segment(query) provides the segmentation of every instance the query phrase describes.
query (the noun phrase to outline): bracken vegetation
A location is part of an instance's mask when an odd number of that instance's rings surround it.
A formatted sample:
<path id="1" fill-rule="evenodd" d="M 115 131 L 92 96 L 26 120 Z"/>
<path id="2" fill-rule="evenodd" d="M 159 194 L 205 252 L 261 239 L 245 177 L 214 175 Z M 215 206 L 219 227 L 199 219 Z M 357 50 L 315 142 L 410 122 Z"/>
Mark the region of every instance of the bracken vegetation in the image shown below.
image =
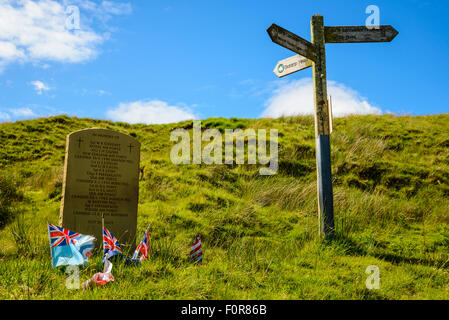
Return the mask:
<path id="1" fill-rule="evenodd" d="M 258 128 L 279 130 L 279 172 L 271 177 L 260 176 L 255 165 L 173 165 L 169 158 L 171 146 L 170 133 L 175 128 L 192 129 L 192 121 L 166 125 L 139 125 L 62 116 L 0 124 L 0 299 L 449 299 L 449 115 L 415 117 L 385 115 L 381 116 L 357 116 L 335 119 L 334 132 L 331 136 L 336 238 L 329 242 L 319 240 L 318 233 L 314 124 L 313 117 L 289 117 L 277 119 L 207 119 L 202 122 L 203 128 L 230 129 Z M 140 184 L 138 223 L 139 238 L 150 223 L 151 237 L 150 258 L 139 267 L 131 267 L 116 263 L 113 268 L 114 282 L 105 287 L 87 290 L 67 290 L 65 268 L 52 269 L 46 222 L 58 224 L 66 135 L 73 131 L 94 127 L 109 128 L 131 135 L 142 143 L 141 162 L 144 171 Z M 204 262 L 201 266 L 193 265 L 187 257 L 196 233 L 202 234 Z M 101 253 L 97 252 L 87 266 L 79 270 L 81 283 L 102 269 Z M 364 284 L 368 276 L 365 271 L 369 265 L 379 266 L 381 279 L 379 290 L 368 290 Z"/>

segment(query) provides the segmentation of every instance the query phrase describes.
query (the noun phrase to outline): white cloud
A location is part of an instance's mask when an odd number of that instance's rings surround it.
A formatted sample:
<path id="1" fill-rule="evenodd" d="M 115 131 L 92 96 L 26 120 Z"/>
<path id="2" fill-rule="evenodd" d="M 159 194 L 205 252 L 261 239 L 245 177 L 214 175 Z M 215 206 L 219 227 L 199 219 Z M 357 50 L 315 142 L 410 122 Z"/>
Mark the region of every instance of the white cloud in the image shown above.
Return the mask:
<path id="1" fill-rule="evenodd" d="M 9 121 L 11 119 L 10 115 L 8 113 L 0 111 L 0 121 L 4 121 L 2 122 Z"/>
<path id="2" fill-rule="evenodd" d="M 52 0 L 0 0 L 0 67 L 15 62 L 23 62 L 52 61 L 68 63 L 77 63 L 95 58 L 98 53 L 98 46 L 108 37 L 91 29 L 92 19 L 89 20 L 89 15 L 99 16 L 109 16 L 110 10 L 116 14 L 130 12 L 130 4 L 118 4 L 114 2 L 104 8 L 86 0 L 64 0 L 60 1 Z M 66 23 L 70 17 L 71 13 L 66 11 L 67 6 L 74 4 L 85 11 L 80 12 L 81 20 L 80 29 L 68 30 Z"/>
<path id="3" fill-rule="evenodd" d="M 304 79 L 284 82 L 274 91 L 272 95 L 265 104 L 266 108 L 260 117 L 265 117 L 274 118 L 282 116 L 303 115 L 314 114 L 313 81 L 309 78 Z M 381 114 L 382 110 L 372 105 L 356 91 L 340 83 L 333 81 L 328 81 L 328 95 L 332 96 L 333 117 L 340 117 L 355 114 Z"/>
<path id="4" fill-rule="evenodd" d="M 132 6 L 129 2 L 107 1 L 97 2 L 86 0 L 62 0 L 65 6 L 75 5 L 81 9 L 85 14 L 81 14 L 82 22 L 88 25 L 92 24 L 94 20 L 100 21 L 104 24 L 112 18 L 112 16 L 132 14 Z"/>
<path id="5" fill-rule="evenodd" d="M 10 109 L 10 111 L 14 117 L 25 118 L 35 117 L 37 115 L 29 108 L 28 108 L 24 107 L 26 108 Z"/>
<path id="6" fill-rule="evenodd" d="M 129 14 L 132 12 L 132 7 L 130 3 L 117 3 L 110 1 L 102 1 L 101 5 L 106 12 L 116 15 Z"/>
<path id="7" fill-rule="evenodd" d="M 39 96 L 40 95 L 41 95 L 43 91 L 47 91 L 51 89 L 47 86 L 47 85 L 40 81 L 34 81 L 30 83 L 34 86 L 34 88 Z"/>
<path id="8" fill-rule="evenodd" d="M 19 120 L 36 119 L 34 118 L 54 116 L 62 114 L 67 114 L 67 113 L 47 106 L 31 104 L 31 105 L 21 107 L 13 108 L 8 108 L 0 107 L 0 122 L 6 122 Z"/>
<path id="9" fill-rule="evenodd" d="M 101 90 L 97 90 L 96 93 L 98 96 L 108 95 L 112 94 L 110 92 L 103 90 L 99 89 Z"/>
<path id="10" fill-rule="evenodd" d="M 24 58 L 25 56 L 23 50 L 19 50 L 16 46 L 15 44 L 8 42 L 4 41 L 0 41 L 0 56 L 4 59 L 8 59 L 8 60 Z"/>
<path id="11" fill-rule="evenodd" d="M 196 117 L 190 109 L 184 106 L 169 106 L 166 102 L 158 100 L 143 100 L 127 103 L 120 103 L 118 108 L 107 111 L 107 116 L 114 121 L 120 121 L 133 124 L 137 123 L 154 124 L 162 124 L 178 122 L 186 120 L 195 119 Z"/>

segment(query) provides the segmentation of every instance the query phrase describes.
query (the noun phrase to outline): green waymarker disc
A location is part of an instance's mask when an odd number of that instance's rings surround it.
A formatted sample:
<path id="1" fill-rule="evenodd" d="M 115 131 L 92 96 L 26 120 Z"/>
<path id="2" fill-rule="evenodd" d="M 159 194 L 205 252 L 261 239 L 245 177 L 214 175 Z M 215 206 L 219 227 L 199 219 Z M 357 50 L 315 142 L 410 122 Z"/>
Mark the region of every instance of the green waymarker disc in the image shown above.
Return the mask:
<path id="1" fill-rule="evenodd" d="M 284 71 L 284 65 L 282 64 L 280 64 L 278 68 L 278 72 L 281 73 Z"/>

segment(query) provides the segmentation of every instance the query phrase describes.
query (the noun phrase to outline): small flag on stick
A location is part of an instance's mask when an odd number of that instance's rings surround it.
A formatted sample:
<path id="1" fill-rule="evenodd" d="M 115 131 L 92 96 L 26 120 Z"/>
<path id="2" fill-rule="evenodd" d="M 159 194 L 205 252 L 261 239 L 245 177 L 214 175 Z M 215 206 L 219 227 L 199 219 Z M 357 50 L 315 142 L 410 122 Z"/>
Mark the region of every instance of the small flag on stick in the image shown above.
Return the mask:
<path id="1" fill-rule="evenodd" d="M 203 257 L 201 240 L 199 235 L 197 235 L 196 238 L 195 242 L 192 247 L 190 253 L 190 258 L 194 259 L 195 261 L 196 262 L 201 264 L 202 262 Z"/>
<path id="2" fill-rule="evenodd" d="M 149 229 L 150 227 L 148 226 L 143 237 L 143 238 L 137 247 L 132 257 L 132 260 L 137 260 L 139 256 L 139 254 L 141 254 L 140 258 L 140 262 L 148 258 L 149 252 Z"/>
<path id="3" fill-rule="evenodd" d="M 126 264 L 134 265 L 138 265 L 140 263 L 139 260 L 133 260 L 123 253 L 122 249 L 119 244 L 118 240 L 108 229 L 103 227 L 103 240 L 104 256 L 102 262 L 105 263 L 110 259 L 116 255 L 116 260 L 124 260 Z"/>
<path id="4" fill-rule="evenodd" d="M 104 255 L 103 262 L 107 259 L 108 259 L 115 255 L 122 254 L 122 250 L 119 245 L 117 238 L 107 229 L 103 227 L 103 241 Z"/>

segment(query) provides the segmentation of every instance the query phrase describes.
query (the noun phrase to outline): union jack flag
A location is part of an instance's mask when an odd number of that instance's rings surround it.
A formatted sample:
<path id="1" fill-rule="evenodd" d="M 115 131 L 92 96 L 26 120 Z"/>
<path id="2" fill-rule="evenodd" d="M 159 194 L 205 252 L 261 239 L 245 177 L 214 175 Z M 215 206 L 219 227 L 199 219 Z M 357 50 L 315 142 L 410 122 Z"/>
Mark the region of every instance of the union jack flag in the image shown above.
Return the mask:
<path id="1" fill-rule="evenodd" d="M 203 253 L 202 254 L 202 249 L 201 240 L 199 235 L 197 235 L 196 238 L 195 242 L 192 247 L 190 253 L 190 258 L 194 259 L 197 263 L 202 263 Z"/>
<path id="2" fill-rule="evenodd" d="M 76 244 L 76 238 L 80 236 L 81 234 L 50 224 L 48 224 L 49 232 L 50 244 L 52 248 L 59 246 L 63 246 L 72 244 Z"/>
<path id="3" fill-rule="evenodd" d="M 150 240 L 149 233 L 149 226 L 146 230 L 142 240 L 141 241 L 137 247 L 134 253 L 132 259 L 136 261 L 139 255 L 140 254 L 141 254 L 140 261 L 141 262 L 147 258 L 149 254 L 149 238 Z"/>
<path id="4" fill-rule="evenodd" d="M 55 267 L 67 265 L 78 265 L 82 264 L 86 261 L 83 256 L 77 247 L 79 240 L 82 236 L 81 234 L 47 223 L 48 227 L 50 250 L 52 261 L 52 266 Z"/>
<path id="5" fill-rule="evenodd" d="M 104 228 L 103 229 L 103 238 L 104 256 L 109 258 L 115 255 L 120 254 L 122 253 L 122 249 L 120 247 L 117 239 L 108 229 Z"/>

